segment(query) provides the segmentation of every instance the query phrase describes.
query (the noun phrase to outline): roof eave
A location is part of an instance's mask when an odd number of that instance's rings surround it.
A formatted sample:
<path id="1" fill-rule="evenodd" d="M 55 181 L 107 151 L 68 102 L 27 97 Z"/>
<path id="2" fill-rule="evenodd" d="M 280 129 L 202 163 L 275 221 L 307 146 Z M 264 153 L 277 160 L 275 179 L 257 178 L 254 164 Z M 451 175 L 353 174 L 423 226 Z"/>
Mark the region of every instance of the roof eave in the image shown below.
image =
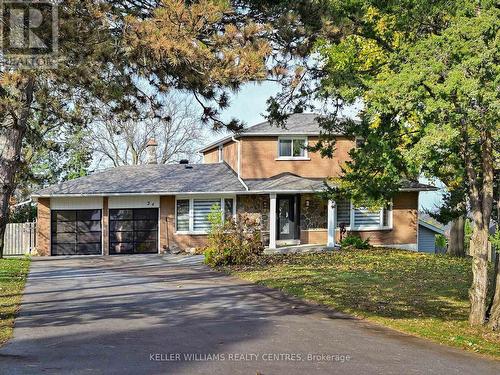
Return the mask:
<path id="1" fill-rule="evenodd" d="M 254 190 L 244 191 L 240 190 L 236 191 L 219 191 L 197 192 L 165 192 L 123 193 L 92 193 L 80 194 L 34 194 L 30 196 L 34 199 L 45 198 L 63 198 L 104 197 L 127 196 L 153 196 L 158 195 L 162 196 L 183 195 L 237 195 L 260 194 L 258 195 L 267 194 L 284 194 L 313 193 L 319 191 L 312 189 L 290 190 L 278 189 L 273 190 Z"/>
<path id="2" fill-rule="evenodd" d="M 445 232 L 445 230 L 438 227 L 421 219 L 419 219 L 419 225 L 421 225 L 428 229 L 434 231 L 435 233 L 442 234 L 442 236 Z"/>
<path id="3" fill-rule="evenodd" d="M 286 133 L 280 132 L 270 133 L 254 132 L 249 133 L 245 133 L 234 135 L 234 138 L 242 138 L 255 136 L 264 137 L 280 137 L 301 136 L 318 136 L 321 134 L 318 132 L 294 132 Z M 233 136 L 229 136 L 221 139 L 206 146 L 198 151 L 198 153 L 203 153 L 212 149 L 218 146 L 226 144 L 232 140 Z M 339 133 L 335 133 L 331 135 L 338 136 L 343 136 L 346 134 Z"/>
<path id="4" fill-rule="evenodd" d="M 399 191 L 404 192 L 411 192 L 430 191 L 438 191 L 439 189 L 435 187 L 431 186 L 427 186 L 429 187 L 424 187 L 406 188 L 400 188 Z"/>

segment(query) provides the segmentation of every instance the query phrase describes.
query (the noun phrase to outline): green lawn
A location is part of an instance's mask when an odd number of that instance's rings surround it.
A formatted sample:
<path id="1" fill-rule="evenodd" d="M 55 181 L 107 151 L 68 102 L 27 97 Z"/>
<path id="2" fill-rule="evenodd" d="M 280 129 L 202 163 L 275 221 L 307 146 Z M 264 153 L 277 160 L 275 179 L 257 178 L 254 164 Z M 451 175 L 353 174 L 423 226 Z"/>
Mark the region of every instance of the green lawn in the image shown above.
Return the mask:
<path id="1" fill-rule="evenodd" d="M 12 258 L 8 259 L 0 259 L 0 346 L 12 336 L 14 320 L 18 310 L 25 284 L 30 262 L 28 258 Z"/>
<path id="2" fill-rule="evenodd" d="M 470 260 L 387 249 L 371 249 L 369 250 L 344 250 L 332 253 L 304 255 L 281 255 L 263 256 L 258 264 L 244 267 L 236 267 L 226 270 L 242 278 L 271 287 L 280 289 L 289 294 L 332 307 L 338 310 L 382 324 L 401 331 L 419 336 L 441 343 L 500 358 L 500 334 L 491 332 L 486 329 L 469 327 L 467 320 L 469 307 L 468 292 L 472 277 Z"/>

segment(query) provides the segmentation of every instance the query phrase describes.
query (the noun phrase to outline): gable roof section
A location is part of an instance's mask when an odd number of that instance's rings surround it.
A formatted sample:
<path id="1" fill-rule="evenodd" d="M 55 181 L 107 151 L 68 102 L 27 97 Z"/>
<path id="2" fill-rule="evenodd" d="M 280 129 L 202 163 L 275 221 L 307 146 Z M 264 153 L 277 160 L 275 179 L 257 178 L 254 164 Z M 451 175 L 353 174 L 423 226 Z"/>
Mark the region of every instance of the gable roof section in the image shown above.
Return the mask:
<path id="1" fill-rule="evenodd" d="M 434 186 L 426 184 L 421 183 L 417 181 L 413 181 L 406 180 L 402 181 L 402 186 L 399 191 L 435 191 L 440 190 Z"/>
<path id="2" fill-rule="evenodd" d="M 317 120 L 317 118 L 321 115 L 313 113 L 305 113 L 301 114 L 294 114 L 289 117 L 284 128 L 272 125 L 267 121 L 254 125 L 244 129 L 239 133 L 234 135 L 235 138 L 251 136 L 278 136 L 297 135 L 312 136 L 319 135 L 322 130 Z M 208 145 L 199 151 L 204 152 L 216 147 L 215 146 L 229 142 L 234 136 L 227 136 Z M 339 118 L 340 121 L 346 120 L 342 118 Z"/>
<path id="3" fill-rule="evenodd" d="M 48 187 L 35 193 L 33 197 L 68 196 L 92 195 L 101 196 L 105 195 L 138 194 L 154 194 L 228 192 L 235 192 L 246 191 L 232 169 L 225 163 L 218 164 L 162 165 L 150 165 L 124 166 L 108 169 L 91 175 Z"/>
<path id="4" fill-rule="evenodd" d="M 444 235 L 443 234 L 445 233 L 444 226 L 443 226 L 435 221 L 423 220 L 425 219 L 419 218 L 419 225 L 428 229 L 438 234 Z"/>
<path id="5" fill-rule="evenodd" d="M 250 191 L 271 191 L 288 192 L 286 191 L 295 192 L 309 192 L 318 191 L 322 189 L 324 185 L 323 182 L 324 179 L 315 179 L 305 178 L 289 173 L 283 173 L 267 179 L 249 179 L 245 180 L 245 183 L 248 187 Z"/>

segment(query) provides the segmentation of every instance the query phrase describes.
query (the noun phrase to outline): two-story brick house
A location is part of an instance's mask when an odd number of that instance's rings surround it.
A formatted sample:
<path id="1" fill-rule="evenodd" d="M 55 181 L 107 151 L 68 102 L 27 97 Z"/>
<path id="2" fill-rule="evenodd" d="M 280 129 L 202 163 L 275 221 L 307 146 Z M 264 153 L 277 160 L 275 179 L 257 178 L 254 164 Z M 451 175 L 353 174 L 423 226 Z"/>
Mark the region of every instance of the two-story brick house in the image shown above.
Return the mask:
<path id="1" fill-rule="evenodd" d="M 416 250 L 418 241 L 418 199 L 420 191 L 434 190 L 434 187 L 411 182 L 395 196 L 391 205 L 377 212 L 355 207 L 349 202 L 325 202 L 316 195 L 324 186 L 325 177 L 338 176 L 343 163 L 349 159 L 349 150 L 356 145 L 354 140 L 341 136 L 337 138 L 334 159 L 321 158 L 319 154 L 308 152 L 304 145 L 314 145 L 320 131 L 315 114 L 292 115 L 284 129 L 273 127 L 267 122 L 250 127 L 237 135 L 224 138 L 202 149 L 204 164 L 157 165 L 153 160 L 147 165 L 117 167 L 46 188 L 34 195 L 38 203 L 37 250 L 42 255 L 160 253 L 173 248 L 185 249 L 204 246 L 209 225 L 207 214 L 216 204 L 227 218 L 243 213 L 255 216 L 261 224 L 264 241 L 271 250 L 284 245 L 311 244 L 333 246 L 338 236 L 338 225 L 344 223 L 349 231 L 358 233 L 362 238 L 370 238 L 372 244 Z"/>

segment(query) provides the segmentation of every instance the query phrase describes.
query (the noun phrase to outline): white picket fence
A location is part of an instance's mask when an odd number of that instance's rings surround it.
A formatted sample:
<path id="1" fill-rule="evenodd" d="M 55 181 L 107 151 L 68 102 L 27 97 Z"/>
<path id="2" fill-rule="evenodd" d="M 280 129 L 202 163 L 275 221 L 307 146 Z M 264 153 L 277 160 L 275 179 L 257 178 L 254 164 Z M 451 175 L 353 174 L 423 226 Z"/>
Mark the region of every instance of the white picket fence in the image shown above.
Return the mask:
<path id="1" fill-rule="evenodd" d="M 29 254 L 35 248 L 36 230 L 36 223 L 32 222 L 33 223 L 9 223 L 7 225 L 4 237 L 4 255 L 20 255 Z"/>

